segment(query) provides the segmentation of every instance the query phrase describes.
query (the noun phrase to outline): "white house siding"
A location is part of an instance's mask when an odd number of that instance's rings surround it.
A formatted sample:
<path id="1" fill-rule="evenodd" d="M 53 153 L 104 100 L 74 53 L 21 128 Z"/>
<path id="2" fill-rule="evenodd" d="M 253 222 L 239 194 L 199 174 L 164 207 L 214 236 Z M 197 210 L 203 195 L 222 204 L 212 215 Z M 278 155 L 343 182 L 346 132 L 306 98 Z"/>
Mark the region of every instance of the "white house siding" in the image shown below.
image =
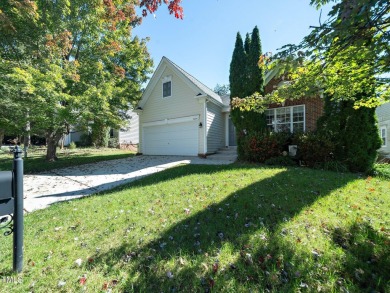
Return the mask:
<path id="1" fill-rule="evenodd" d="M 225 136 L 224 115 L 222 112 L 220 107 L 211 102 L 207 102 L 207 152 L 210 153 L 216 152 L 218 149 L 222 148 L 225 144 Z"/>
<path id="2" fill-rule="evenodd" d="M 195 97 L 198 93 L 193 90 L 169 68 L 165 68 L 163 72 L 152 91 L 145 105 L 142 106 L 143 110 L 140 114 L 139 120 L 140 126 L 140 149 L 142 153 L 143 123 L 158 121 L 169 119 L 199 115 L 199 122 L 203 121 L 203 105 Z M 172 76 L 172 93 L 170 97 L 164 98 L 162 96 L 162 79 L 167 76 Z M 203 128 L 199 128 L 199 134 L 198 153 L 203 153 Z"/>
<path id="3" fill-rule="evenodd" d="M 139 142 L 139 119 L 138 114 L 131 111 L 128 113 L 131 117 L 128 121 L 126 128 L 127 129 L 120 130 L 118 139 L 120 144 L 128 145 L 131 144 L 138 144 Z"/>
<path id="4" fill-rule="evenodd" d="M 386 147 L 382 147 L 378 150 L 382 153 L 388 156 L 390 156 L 390 103 L 387 103 L 377 108 L 376 112 L 378 119 L 378 126 L 379 130 L 383 127 L 387 128 L 387 132 Z"/>

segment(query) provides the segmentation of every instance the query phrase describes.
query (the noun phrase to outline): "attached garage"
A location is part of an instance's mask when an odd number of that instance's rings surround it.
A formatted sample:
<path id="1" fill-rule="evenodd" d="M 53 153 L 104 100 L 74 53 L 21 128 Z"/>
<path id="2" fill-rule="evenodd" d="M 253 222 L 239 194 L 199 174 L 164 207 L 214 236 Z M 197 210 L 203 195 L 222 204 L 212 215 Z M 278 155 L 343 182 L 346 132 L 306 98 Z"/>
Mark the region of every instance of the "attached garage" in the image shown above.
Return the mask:
<path id="1" fill-rule="evenodd" d="M 143 154 L 148 155 L 175 155 L 198 156 L 198 149 L 199 115 L 195 116 L 167 119 L 161 121 L 149 122 L 143 124 L 143 150 Z"/>
<path id="2" fill-rule="evenodd" d="M 227 138 L 225 138 L 226 128 L 225 121 L 229 111 L 230 97 L 223 101 L 221 97 L 167 58 L 163 57 L 146 88 L 134 111 L 139 115 L 139 144 L 138 153 L 146 155 L 163 155 L 204 156 L 215 152 L 226 145 Z"/>

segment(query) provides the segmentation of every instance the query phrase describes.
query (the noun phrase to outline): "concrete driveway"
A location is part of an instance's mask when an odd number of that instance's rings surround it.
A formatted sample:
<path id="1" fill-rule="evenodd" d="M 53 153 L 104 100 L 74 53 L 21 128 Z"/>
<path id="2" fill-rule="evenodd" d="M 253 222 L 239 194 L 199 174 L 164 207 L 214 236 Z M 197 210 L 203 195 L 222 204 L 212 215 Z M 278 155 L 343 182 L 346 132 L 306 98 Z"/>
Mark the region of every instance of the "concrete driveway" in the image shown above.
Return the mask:
<path id="1" fill-rule="evenodd" d="M 184 164 L 211 164 L 216 165 L 229 164 L 235 161 L 235 157 L 220 157 L 216 156 L 210 156 L 206 159 L 195 157 L 169 156 L 137 156 L 129 158 L 107 161 L 55 170 L 37 174 L 24 176 L 24 207 L 27 212 L 45 208 L 53 203 L 82 197 L 113 188 L 120 185 L 134 181 L 148 175 L 176 166 Z"/>

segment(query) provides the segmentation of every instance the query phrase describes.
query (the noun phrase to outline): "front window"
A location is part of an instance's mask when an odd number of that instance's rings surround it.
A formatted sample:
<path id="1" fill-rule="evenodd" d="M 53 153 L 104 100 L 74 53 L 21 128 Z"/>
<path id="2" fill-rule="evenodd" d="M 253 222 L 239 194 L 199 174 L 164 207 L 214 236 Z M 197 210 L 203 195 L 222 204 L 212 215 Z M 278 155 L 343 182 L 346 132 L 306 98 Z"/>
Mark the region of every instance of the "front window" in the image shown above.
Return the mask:
<path id="1" fill-rule="evenodd" d="M 380 133 L 382 141 L 382 147 L 386 147 L 387 145 L 387 131 L 386 127 L 381 127 L 380 129 Z"/>
<path id="2" fill-rule="evenodd" d="M 277 132 L 287 131 L 290 132 L 305 132 L 305 105 L 300 105 L 298 106 L 285 107 L 270 109 L 266 110 L 265 115 L 266 113 L 266 119 L 269 130 Z"/>

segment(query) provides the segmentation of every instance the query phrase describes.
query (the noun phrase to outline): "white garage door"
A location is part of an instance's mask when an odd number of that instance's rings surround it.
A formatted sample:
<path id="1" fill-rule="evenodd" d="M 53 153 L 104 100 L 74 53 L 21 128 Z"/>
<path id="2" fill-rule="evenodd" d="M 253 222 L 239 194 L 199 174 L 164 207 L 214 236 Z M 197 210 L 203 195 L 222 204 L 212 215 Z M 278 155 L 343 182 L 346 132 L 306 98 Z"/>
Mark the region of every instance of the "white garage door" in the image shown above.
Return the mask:
<path id="1" fill-rule="evenodd" d="M 183 155 L 194 156 L 198 155 L 198 120 L 190 121 L 170 124 L 146 126 L 143 127 L 143 154 L 148 155 Z"/>

